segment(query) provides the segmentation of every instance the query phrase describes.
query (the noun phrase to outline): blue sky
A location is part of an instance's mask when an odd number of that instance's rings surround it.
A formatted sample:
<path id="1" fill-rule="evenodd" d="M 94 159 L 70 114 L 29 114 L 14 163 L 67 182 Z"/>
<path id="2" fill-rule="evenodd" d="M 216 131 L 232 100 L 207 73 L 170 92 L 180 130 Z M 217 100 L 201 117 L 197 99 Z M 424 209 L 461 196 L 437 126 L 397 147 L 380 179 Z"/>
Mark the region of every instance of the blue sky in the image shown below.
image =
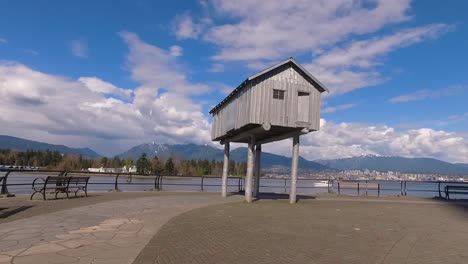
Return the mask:
<path id="1" fill-rule="evenodd" d="M 0 133 L 78 147 L 91 147 L 106 155 L 114 155 L 136 144 L 147 142 L 188 143 L 209 144 L 210 118 L 207 111 L 249 75 L 292 56 L 329 87 L 331 93 L 322 100 L 322 130 L 305 137 L 301 154 L 310 159 L 344 157 L 368 154 L 434 157 L 453 162 L 468 162 L 468 63 L 466 49 L 468 45 L 468 4 L 463 1 L 349 1 L 333 0 L 325 2 L 297 0 L 284 3 L 240 0 L 236 1 L 214 0 L 210 1 L 173 1 L 166 3 L 149 1 L 1 1 L 0 7 L 0 120 L 3 124 Z M 269 151 L 289 155 L 290 147 L 288 141 L 266 147 Z"/>

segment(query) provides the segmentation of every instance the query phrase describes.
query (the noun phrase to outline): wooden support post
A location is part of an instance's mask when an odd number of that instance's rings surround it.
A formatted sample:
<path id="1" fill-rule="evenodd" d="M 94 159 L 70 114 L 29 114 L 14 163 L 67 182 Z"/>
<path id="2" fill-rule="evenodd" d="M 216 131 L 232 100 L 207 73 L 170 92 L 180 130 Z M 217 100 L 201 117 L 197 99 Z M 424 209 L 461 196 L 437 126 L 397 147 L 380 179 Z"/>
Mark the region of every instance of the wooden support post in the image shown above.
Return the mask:
<path id="1" fill-rule="evenodd" d="M 261 145 L 257 145 L 255 151 L 255 172 L 254 191 L 254 196 L 257 197 L 259 193 L 260 182 L 261 162 L 261 154 L 262 150 L 261 149 Z"/>
<path id="2" fill-rule="evenodd" d="M 296 197 L 297 189 L 297 173 L 298 169 L 299 153 L 299 135 L 295 135 L 293 138 L 293 151 L 292 155 L 291 176 L 291 180 L 289 200 L 290 203 L 296 203 L 297 199 Z"/>
<path id="3" fill-rule="evenodd" d="M 248 145 L 248 150 L 247 169 L 247 173 L 245 181 L 245 201 L 250 203 L 251 201 L 252 203 L 252 184 L 254 168 L 254 157 L 255 137 L 251 135 L 250 141 Z"/>
<path id="4" fill-rule="evenodd" d="M 223 165 L 222 184 L 222 197 L 226 197 L 227 195 L 228 174 L 229 166 L 229 160 L 230 144 L 228 141 L 224 146 L 224 161 Z"/>

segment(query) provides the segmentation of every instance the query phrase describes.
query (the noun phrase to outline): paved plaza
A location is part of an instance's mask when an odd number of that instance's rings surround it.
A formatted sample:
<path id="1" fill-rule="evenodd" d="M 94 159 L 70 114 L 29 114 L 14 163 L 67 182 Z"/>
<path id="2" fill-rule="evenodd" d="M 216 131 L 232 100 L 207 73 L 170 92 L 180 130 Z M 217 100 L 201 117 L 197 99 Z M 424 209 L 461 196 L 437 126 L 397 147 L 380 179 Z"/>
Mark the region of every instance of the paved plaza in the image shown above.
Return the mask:
<path id="1" fill-rule="evenodd" d="M 320 198 L 316 200 L 307 200 L 294 205 L 287 204 L 287 200 L 281 201 L 266 200 L 251 204 L 234 203 L 207 207 L 185 213 L 174 218 L 159 231 L 140 254 L 136 263 L 276 263 L 344 263 L 386 263 L 422 263 L 468 263 L 468 204 L 450 204 L 419 199 L 397 199 L 331 198 Z"/>
<path id="2" fill-rule="evenodd" d="M 468 263 L 468 204 L 416 198 L 359 198 L 330 196 L 326 195 L 311 199 L 302 198 L 298 204 L 290 205 L 282 196 L 274 196 L 249 204 L 242 202 L 243 196 L 234 195 L 224 199 L 213 193 L 190 193 L 144 192 L 138 193 L 123 193 L 93 194 L 92 197 L 66 200 L 46 201 L 28 201 L 23 197 L 0 199 L 0 237 L 0 263 L 238 263 L 242 262 L 259 263 Z M 24 209 L 8 213 L 7 207 Z"/>
<path id="3" fill-rule="evenodd" d="M 149 197 L 132 198 L 107 201 L 33 216 L 0 224 L 0 263 L 94 263 L 132 263 L 140 252 L 159 229 L 163 225 L 174 216 L 186 211 L 218 203 L 240 201 L 242 197 L 234 196 L 227 199 L 219 199 L 219 195 L 213 194 L 157 194 Z M 68 202 L 82 201 L 86 203 L 88 198 L 80 198 L 71 200 L 26 202 L 27 204 L 34 203 L 53 211 L 46 203 L 51 203 L 59 207 Z M 100 201 L 95 197 L 90 197 L 91 201 Z M 115 197 L 121 194 L 109 194 Z M 17 205 L 20 201 L 14 201 Z"/>

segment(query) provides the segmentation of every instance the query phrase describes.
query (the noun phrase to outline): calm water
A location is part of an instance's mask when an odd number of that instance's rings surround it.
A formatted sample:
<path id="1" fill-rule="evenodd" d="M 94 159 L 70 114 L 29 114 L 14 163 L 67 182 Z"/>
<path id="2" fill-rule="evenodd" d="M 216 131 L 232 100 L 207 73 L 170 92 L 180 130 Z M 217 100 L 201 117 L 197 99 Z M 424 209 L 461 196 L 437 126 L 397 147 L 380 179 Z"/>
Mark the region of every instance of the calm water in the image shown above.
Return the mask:
<path id="1" fill-rule="evenodd" d="M 22 172 L 12 172 L 8 178 L 8 189 L 11 194 L 31 194 L 32 190 L 31 186 L 34 179 L 38 177 L 47 177 L 47 174 L 29 174 Z M 202 191 L 202 182 L 201 178 L 175 178 L 163 177 L 162 186 L 162 190 L 179 191 Z M 142 178 L 135 178 L 131 179 L 123 176 L 118 179 L 118 188 L 123 191 L 142 191 L 154 189 L 154 177 Z M 416 182 L 407 182 L 407 195 L 421 197 L 431 197 L 438 196 L 438 183 Z M 260 188 L 260 192 L 288 193 L 290 181 L 282 179 L 261 179 Z M 92 176 L 89 181 L 88 191 L 93 192 L 99 192 L 112 190 L 115 186 L 115 177 L 97 176 Z M 315 194 L 329 191 L 327 187 L 314 187 L 314 183 L 319 181 L 300 179 L 298 181 L 298 194 Z M 368 181 L 374 183 L 379 183 L 381 188 L 380 195 L 385 196 L 395 196 L 400 194 L 400 182 L 380 181 Z M 214 192 L 220 192 L 221 178 L 204 178 L 203 183 L 203 191 Z M 228 179 L 228 191 L 238 191 L 239 179 Z M 340 193 L 350 195 L 357 195 L 357 191 L 355 188 L 347 189 L 342 188 Z M 377 190 L 368 190 L 368 195 L 377 196 Z M 337 192 L 337 184 L 329 188 L 333 191 Z M 361 195 L 365 194 L 365 189 L 361 187 Z M 442 182 L 441 187 L 442 191 L 446 184 Z M 455 196 L 454 194 L 453 198 L 460 198 L 463 196 Z M 0 175 L 4 174 L 0 171 Z M 454 186 L 454 183 L 449 184 Z M 467 199 L 467 196 L 462 197 Z"/>

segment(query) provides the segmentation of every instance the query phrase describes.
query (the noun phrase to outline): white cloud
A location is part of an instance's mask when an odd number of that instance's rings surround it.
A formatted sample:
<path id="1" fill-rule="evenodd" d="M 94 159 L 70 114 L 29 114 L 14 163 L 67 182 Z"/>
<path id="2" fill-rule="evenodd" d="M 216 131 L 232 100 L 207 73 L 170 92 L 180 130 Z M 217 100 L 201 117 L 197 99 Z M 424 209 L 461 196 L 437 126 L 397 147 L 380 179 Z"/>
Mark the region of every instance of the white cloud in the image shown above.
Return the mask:
<path id="1" fill-rule="evenodd" d="M 243 61 L 248 68 L 258 70 L 263 69 L 275 62 L 291 56 L 312 55 L 313 59 L 306 67 L 331 90 L 330 96 L 339 95 L 357 89 L 377 85 L 387 80 L 379 74 L 377 66 L 381 65 L 384 57 L 391 52 L 430 39 L 434 39 L 454 28 L 444 24 L 433 24 L 403 29 L 396 32 L 381 34 L 382 30 L 389 26 L 410 20 L 410 0 L 387 1 L 383 0 L 342 0 L 318 1 L 302 0 L 280 1 L 244 0 L 214 0 L 210 2 L 213 12 L 210 23 L 195 23 L 193 18 L 186 14 L 178 17 L 180 28 L 186 28 L 184 38 L 201 38 L 216 45 L 219 51 L 212 57 L 215 61 Z"/>
<path id="2" fill-rule="evenodd" d="M 122 35 L 129 41 L 129 68 L 135 81 L 142 84 L 133 90 L 133 96 L 125 102 L 117 97 L 109 97 L 108 93 L 126 95 L 132 93 L 95 77 L 82 77 L 75 81 L 59 76 L 42 73 L 21 64 L 9 62 L 0 62 L 0 134 L 7 134 L 31 139 L 80 147 L 91 147 L 104 154 L 114 154 L 142 142 L 193 143 L 201 144 L 210 143 L 210 125 L 199 104 L 193 102 L 188 92 L 180 92 L 182 84 L 197 88 L 197 84 L 190 84 L 183 78 L 175 78 L 171 74 L 155 79 L 142 73 L 147 73 L 151 75 L 152 71 L 143 71 L 142 66 L 158 69 L 165 73 L 175 72 L 177 76 L 182 74 L 177 64 L 168 62 L 167 58 L 173 58 L 169 52 L 143 42 L 135 34 L 127 33 Z M 402 131 L 383 125 L 356 124 L 350 123 L 334 123 L 321 120 L 321 130 L 301 137 L 301 155 L 309 159 L 340 158 L 367 154 L 396 155 L 410 157 L 432 157 L 452 162 L 468 162 L 468 135 L 453 133 L 425 128 Z M 265 150 L 291 156 L 291 142 L 286 140 L 273 144 L 266 145 Z M 465 120 L 467 114 L 449 116 L 450 121 Z M 148 61 L 153 61 L 153 65 L 147 65 Z M 165 87 L 163 92 L 157 87 Z M 138 58 L 148 58 L 142 61 Z"/>
<path id="3" fill-rule="evenodd" d="M 302 0 L 290 1 L 282 1 L 240 0 L 236 1 L 222 0 L 213 1 L 214 8 L 219 16 L 233 18 L 233 22 L 212 26 L 207 32 L 205 39 L 216 44 L 221 47 L 221 51 L 213 57 L 218 60 L 253 60 L 264 59 L 275 60 L 289 57 L 292 53 L 303 52 L 312 52 L 317 53 L 351 36 L 372 33 L 389 24 L 405 21 L 409 19 L 407 12 L 410 6 L 410 0 L 386 1 L 382 0 L 366 1 L 349 1 L 345 0 L 315 1 Z"/>
<path id="4" fill-rule="evenodd" d="M 185 73 L 187 70 L 177 63 L 173 56 L 167 51 L 156 46 L 144 43 L 136 34 L 129 32 L 121 32 L 120 35 L 129 46 L 130 52 L 127 58 L 127 64 L 130 69 L 132 79 L 141 84 L 143 88 L 154 90 L 156 92 L 161 88 L 167 89 L 182 96 L 187 96 L 205 93 L 209 91 L 209 87 L 204 84 L 193 84 L 188 81 Z"/>
<path id="5" fill-rule="evenodd" d="M 397 49 L 411 45 L 422 41 L 439 37 L 442 34 L 452 30 L 453 27 L 443 24 L 435 24 L 426 26 L 406 29 L 383 37 L 376 37 L 371 39 L 352 42 L 344 48 L 334 48 L 326 52 L 315 58 L 311 64 L 306 64 L 305 67 L 318 77 L 322 82 L 330 88 L 331 91 L 330 96 L 338 95 L 349 92 L 353 90 L 379 84 L 386 80 L 378 73 L 375 67 L 381 64 L 380 59 L 389 53 Z"/>
<path id="6" fill-rule="evenodd" d="M 418 101 L 422 100 L 438 98 L 442 97 L 453 96 L 461 93 L 464 91 L 468 91 L 468 88 L 464 86 L 457 86 L 453 87 L 449 87 L 441 89 L 435 90 L 419 90 L 413 93 L 402 95 L 389 99 L 389 102 L 394 103 L 398 103 L 414 101 Z"/>
<path id="7" fill-rule="evenodd" d="M 117 96 L 126 99 L 130 99 L 132 95 L 133 91 L 132 90 L 119 88 L 110 83 L 104 81 L 96 77 L 81 77 L 77 80 L 82 83 L 90 90 L 97 93 Z"/>
<path id="8" fill-rule="evenodd" d="M 7 40 L 3 38 L 0 38 L 0 43 L 5 44 L 7 43 Z"/>
<path id="9" fill-rule="evenodd" d="M 87 42 L 83 39 L 74 39 L 76 40 L 72 40 L 69 45 L 70 47 L 70 49 L 73 55 L 77 57 L 84 58 L 88 57 L 89 51 Z"/>
<path id="10" fill-rule="evenodd" d="M 8 134 L 30 139 L 81 147 L 91 147 L 104 154 L 111 155 L 140 143 L 154 141 L 169 143 L 196 143 L 201 144 L 210 143 L 210 125 L 199 104 L 193 102 L 191 96 L 205 93 L 210 91 L 207 85 L 190 83 L 187 79 L 186 70 L 176 62 L 170 51 L 144 42 L 133 33 L 124 32 L 120 34 L 129 47 L 128 62 L 127 66 L 131 74 L 131 78 L 140 85 L 133 90 L 123 89 L 96 77 L 83 77 L 73 80 L 37 71 L 19 63 L 9 62 L 0 62 L 0 134 Z"/>
<path id="11" fill-rule="evenodd" d="M 344 110 L 346 110 L 357 106 L 357 104 L 343 104 L 335 106 L 330 106 L 325 108 L 320 112 L 324 113 L 333 113 L 337 111 Z"/>
<path id="12" fill-rule="evenodd" d="M 394 128 L 383 125 L 374 126 L 366 124 L 346 123 L 338 123 L 327 122 L 321 119 L 321 129 L 317 132 L 313 132 L 301 137 L 301 145 L 300 149 L 301 155 L 310 160 L 321 159 L 327 159 L 349 157 L 371 154 L 387 156 L 422 157 L 430 157 L 452 162 L 468 162 L 468 139 L 467 135 L 453 133 L 425 128 L 402 131 L 396 131 Z M 286 140 L 278 143 L 266 145 L 265 151 L 271 151 L 289 156 L 291 155 L 291 140 Z"/>
<path id="13" fill-rule="evenodd" d="M 422 41 L 439 37 L 442 34 L 452 29 L 454 27 L 443 24 L 433 24 L 431 25 L 405 29 L 396 33 L 382 37 L 376 37 L 371 39 L 353 42 L 344 48 L 334 48 L 315 59 L 314 58 L 314 63 L 323 67 L 349 67 L 370 68 L 378 64 L 377 59 L 397 49 L 415 44 Z"/>
<path id="14" fill-rule="evenodd" d="M 174 45 L 169 48 L 170 55 L 171 54 L 173 56 L 177 57 L 182 56 L 183 52 L 183 48 L 177 45 Z"/>
<path id="15" fill-rule="evenodd" d="M 209 18 L 200 19 L 200 21 L 195 22 L 191 15 L 186 13 L 176 17 L 173 23 L 173 32 L 177 39 L 181 40 L 186 39 L 195 39 L 199 37 L 205 29 L 211 22 Z"/>

